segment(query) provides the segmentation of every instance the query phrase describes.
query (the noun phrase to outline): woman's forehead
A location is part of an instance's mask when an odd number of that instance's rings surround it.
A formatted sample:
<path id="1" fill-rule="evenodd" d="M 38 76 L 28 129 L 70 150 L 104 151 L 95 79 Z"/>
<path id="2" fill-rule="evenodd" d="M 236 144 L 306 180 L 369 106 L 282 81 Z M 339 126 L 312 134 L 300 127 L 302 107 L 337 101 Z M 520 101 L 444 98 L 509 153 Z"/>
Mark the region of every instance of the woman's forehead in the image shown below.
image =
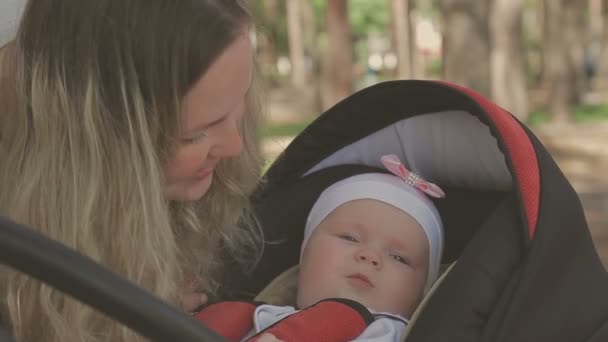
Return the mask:
<path id="1" fill-rule="evenodd" d="M 183 102 L 184 120 L 183 126 L 185 130 L 192 129 L 218 119 L 235 109 L 244 100 L 252 82 L 253 64 L 252 46 L 248 38 L 240 35 L 217 59 L 186 95 Z"/>

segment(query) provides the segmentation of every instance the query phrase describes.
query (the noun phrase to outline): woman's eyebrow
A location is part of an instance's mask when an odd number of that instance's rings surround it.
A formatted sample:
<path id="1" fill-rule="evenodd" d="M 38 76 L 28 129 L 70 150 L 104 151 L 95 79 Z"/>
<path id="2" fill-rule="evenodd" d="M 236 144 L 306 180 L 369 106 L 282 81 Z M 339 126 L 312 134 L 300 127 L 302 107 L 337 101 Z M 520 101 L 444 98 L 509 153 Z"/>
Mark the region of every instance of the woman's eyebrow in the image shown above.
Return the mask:
<path id="1" fill-rule="evenodd" d="M 208 128 L 209 127 L 218 124 L 225 119 L 227 115 L 223 115 L 217 119 L 210 122 L 205 123 L 198 126 L 194 129 L 189 131 L 187 134 L 190 134 L 197 133 Z"/>

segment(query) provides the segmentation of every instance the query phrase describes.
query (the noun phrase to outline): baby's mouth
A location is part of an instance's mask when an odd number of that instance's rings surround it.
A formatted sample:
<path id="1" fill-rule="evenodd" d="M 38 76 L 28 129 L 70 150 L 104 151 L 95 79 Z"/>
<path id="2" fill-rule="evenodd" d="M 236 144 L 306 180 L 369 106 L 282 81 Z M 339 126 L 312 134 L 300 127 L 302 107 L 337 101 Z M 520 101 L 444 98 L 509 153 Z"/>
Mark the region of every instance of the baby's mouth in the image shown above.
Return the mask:
<path id="1" fill-rule="evenodd" d="M 374 284 L 370 281 L 368 277 L 364 275 L 359 273 L 355 273 L 348 276 L 347 277 L 354 285 L 362 287 L 373 288 Z"/>

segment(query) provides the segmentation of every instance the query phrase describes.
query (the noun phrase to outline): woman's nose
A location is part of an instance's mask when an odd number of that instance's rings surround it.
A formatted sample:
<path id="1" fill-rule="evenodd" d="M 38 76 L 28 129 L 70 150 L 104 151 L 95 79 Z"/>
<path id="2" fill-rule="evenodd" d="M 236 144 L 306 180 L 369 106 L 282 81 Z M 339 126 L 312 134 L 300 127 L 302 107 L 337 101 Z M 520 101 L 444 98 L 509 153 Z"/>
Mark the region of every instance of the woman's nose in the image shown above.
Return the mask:
<path id="1" fill-rule="evenodd" d="M 356 260 L 359 262 L 368 263 L 374 267 L 377 268 L 382 267 L 382 260 L 381 255 L 372 249 L 370 248 L 363 248 L 356 253 Z"/>
<path id="2" fill-rule="evenodd" d="M 216 146 L 215 147 L 215 155 L 222 158 L 233 157 L 239 156 L 243 148 L 243 142 L 240 131 L 238 126 L 238 122 L 233 121 L 226 124 L 226 128 L 221 132 Z"/>

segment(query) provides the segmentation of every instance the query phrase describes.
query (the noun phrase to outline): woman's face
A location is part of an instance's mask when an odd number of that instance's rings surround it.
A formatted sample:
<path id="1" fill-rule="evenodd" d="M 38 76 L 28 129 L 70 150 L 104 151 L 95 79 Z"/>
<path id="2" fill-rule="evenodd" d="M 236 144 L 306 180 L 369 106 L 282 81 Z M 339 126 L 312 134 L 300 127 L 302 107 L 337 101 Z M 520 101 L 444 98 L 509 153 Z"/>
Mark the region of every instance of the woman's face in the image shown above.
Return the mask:
<path id="1" fill-rule="evenodd" d="M 186 95 L 183 102 L 183 112 L 180 118 L 181 132 L 178 146 L 166 167 L 166 194 L 170 200 L 185 201 L 194 201 L 200 199 L 208 190 L 213 180 L 214 171 L 220 160 L 239 155 L 243 146 L 239 130 L 239 123 L 246 111 L 246 95 L 251 83 L 253 66 L 252 47 L 247 35 L 244 34 L 238 38 L 220 55 L 203 76 Z"/>

